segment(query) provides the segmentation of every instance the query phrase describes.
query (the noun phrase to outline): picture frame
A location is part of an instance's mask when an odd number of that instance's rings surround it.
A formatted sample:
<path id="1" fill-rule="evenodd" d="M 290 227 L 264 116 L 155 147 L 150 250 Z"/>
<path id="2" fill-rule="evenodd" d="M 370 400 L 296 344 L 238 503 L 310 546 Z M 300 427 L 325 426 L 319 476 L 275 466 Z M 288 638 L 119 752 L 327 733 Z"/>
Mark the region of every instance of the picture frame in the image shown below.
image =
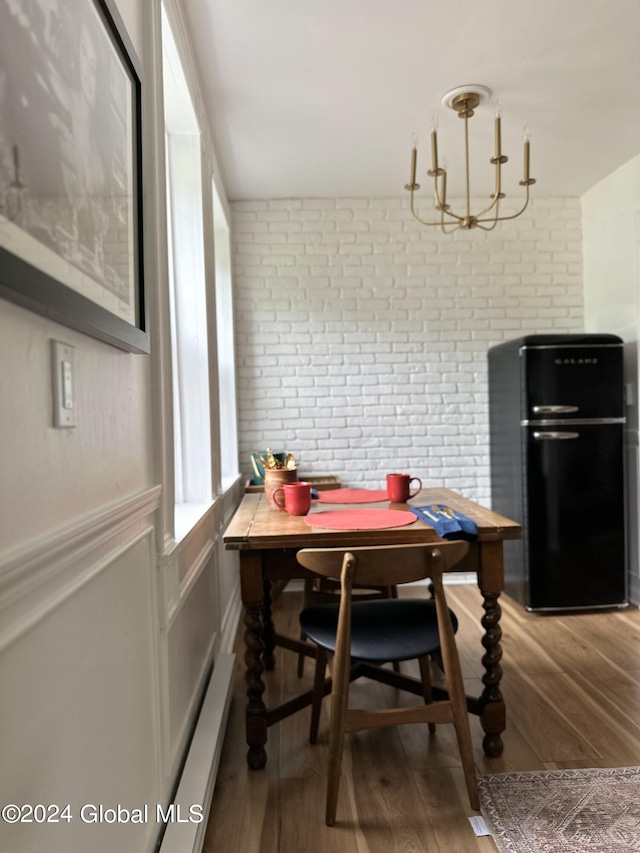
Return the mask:
<path id="1" fill-rule="evenodd" d="M 28 0 L 0 0 L 0 297 L 131 353 L 149 353 L 150 346 L 144 294 L 142 196 L 142 78 L 139 62 L 113 0 Z"/>

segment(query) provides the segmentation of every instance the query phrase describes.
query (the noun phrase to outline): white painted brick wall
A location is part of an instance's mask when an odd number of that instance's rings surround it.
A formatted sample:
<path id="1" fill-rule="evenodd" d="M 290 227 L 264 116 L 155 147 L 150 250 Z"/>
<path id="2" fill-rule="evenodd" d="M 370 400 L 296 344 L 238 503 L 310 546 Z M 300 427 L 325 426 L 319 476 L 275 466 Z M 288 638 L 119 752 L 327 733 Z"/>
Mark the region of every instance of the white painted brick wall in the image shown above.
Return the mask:
<path id="1" fill-rule="evenodd" d="M 490 500 L 486 352 L 492 344 L 529 333 L 583 331 L 583 306 L 580 203 L 578 199 L 540 199 L 523 216 L 488 233 L 478 230 L 446 236 L 414 222 L 404 201 L 393 199 L 297 199 L 233 203 L 233 226 L 237 340 L 240 464 L 249 473 L 249 451 L 268 447 L 295 453 L 302 474 L 338 474 L 347 485 L 382 487 L 386 471 L 407 471 L 422 478 L 425 485 L 444 485 L 482 503 Z"/>

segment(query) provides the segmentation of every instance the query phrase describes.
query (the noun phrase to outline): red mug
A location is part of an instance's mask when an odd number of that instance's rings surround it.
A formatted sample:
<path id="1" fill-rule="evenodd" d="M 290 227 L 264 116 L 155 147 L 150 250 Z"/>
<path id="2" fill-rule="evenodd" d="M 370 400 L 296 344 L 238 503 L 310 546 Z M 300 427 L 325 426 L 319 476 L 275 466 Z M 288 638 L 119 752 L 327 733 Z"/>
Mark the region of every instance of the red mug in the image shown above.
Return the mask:
<path id="1" fill-rule="evenodd" d="M 286 484 L 273 490 L 272 499 L 278 508 L 292 515 L 299 516 L 305 515 L 309 512 L 311 504 L 311 484 L 307 482 L 302 481 Z M 282 491 L 284 504 L 279 502 L 278 495 Z"/>
<path id="2" fill-rule="evenodd" d="M 393 503 L 405 503 L 411 498 L 415 497 L 422 488 L 422 481 L 417 477 L 412 477 L 408 474 L 398 473 L 394 473 L 386 475 L 387 489 L 389 500 Z M 417 480 L 418 486 L 414 492 L 411 492 L 411 483 Z"/>

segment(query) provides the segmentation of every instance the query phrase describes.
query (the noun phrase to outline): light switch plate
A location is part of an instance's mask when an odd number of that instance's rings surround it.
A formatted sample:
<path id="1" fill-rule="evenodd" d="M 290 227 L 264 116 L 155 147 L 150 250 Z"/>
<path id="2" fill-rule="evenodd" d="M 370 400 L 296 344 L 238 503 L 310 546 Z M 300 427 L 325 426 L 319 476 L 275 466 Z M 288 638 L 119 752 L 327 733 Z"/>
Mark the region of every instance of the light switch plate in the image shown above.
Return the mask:
<path id="1" fill-rule="evenodd" d="M 52 367 L 53 402 L 53 425 L 57 428 L 71 428 L 77 426 L 75 400 L 75 372 L 74 347 L 52 339 L 51 344 L 52 357 L 51 361 Z"/>

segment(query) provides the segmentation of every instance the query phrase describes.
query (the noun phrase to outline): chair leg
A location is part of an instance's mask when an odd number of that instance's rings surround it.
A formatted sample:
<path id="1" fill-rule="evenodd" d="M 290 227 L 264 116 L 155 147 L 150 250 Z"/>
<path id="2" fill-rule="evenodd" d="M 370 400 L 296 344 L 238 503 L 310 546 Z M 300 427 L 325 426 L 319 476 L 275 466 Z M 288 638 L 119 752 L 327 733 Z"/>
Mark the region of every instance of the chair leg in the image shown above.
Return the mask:
<path id="1" fill-rule="evenodd" d="M 448 685 L 454 716 L 454 723 L 470 804 L 473 809 L 479 810 L 479 795 L 473 755 L 473 750 L 466 704 L 466 699 L 462 690 L 462 683 L 457 684 L 455 688 L 452 683 Z M 453 687 L 453 696 L 451 691 Z"/>
<path id="2" fill-rule="evenodd" d="M 324 685 L 326 673 L 327 655 L 325 650 L 318 646 L 316 649 L 315 673 L 314 678 L 312 709 L 309 740 L 311 744 L 316 744 L 324 691 Z"/>
<path id="3" fill-rule="evenodd" d="M 310 578 L 306 578 L 304 581 L 304 587 L 303 608 L 309 606 L 314 581 Z M 304 672 L 305 658 L 306 657 L 303 653 L 299 653 L 298 657 L 297 672 L 298 677 L 302 677 Z M 302 642 L 307 637 L 301 629 L 299 637 Z"/>
<path id="4" fill-rule="evenodd" d="M 430 666 L 430 659 L 428 655 L 418 659 L 419 664 L 424 701 L 427 705 L 433 702 Z M 433 734 L 436 730 L 436 726 L 434 722 L 428 723 L 429 732 Z"/>
<path id="5" fill-rule="evenodd" d="M 439 649 L 431 653 L 430 657 L 433 662 L 437 665 L 442 672 L 444 672 L 444 667 L 442 659 L 441 651 Z"/>
<path id="6" fill-rule="evenodd" d="M 385 594 L 387 598 L 392 599 L 398 599 L 398 589 L 396 585 L 385 586 Z M 396 661 L 392 663 L 392 668 L 394 672 L 399 673 L 401 672 L 400 662 Z"/>
<path id="7" fill-rule="evenodd" d="M 329 827 L 334 825 L 338 798 L 345 733 L 345 720 L 348 702 L 348 680 L 344 692 L 332 692 L 329 750 L 326 809 L 326 823 Z"/>
<path id="8" fill-rule="evenodd" d="M 340 625 L 338 631 L 338 640 L 332 666 L 332 683 L 329 750 L 326 808 L 326 823 L 329 827 L 334 825 L 338 798 L 345 733 L 345 723 L 348 712 L 348 706 L 350 683 L 352 672 L 351 661 L 348 653 L 350 642 L 349 630 L 345 639 L 344 634 L 340 640 Z"/>
<path id="9" fill-rule="evenodd" d="M 454 719 L 454 723 L 470 804 L 473 809 L 479 810 L 479 797 L 466 700 L 459 657 L 443 590 L 441 577 L 434 578 L 435 596 L 441 643 L 440 648 L 444 665 L 445 680 Z"/>
<path id="10" fill-rule="evenodd" d="M 305 657 L 306 657 L 303 653 L 299 653 L 298 657 L 297 670 L 297 675 L 300 679 L 304 673 Z M 306 636 L 301 629 L 299 637 L 301 641 L 305 641 Z"/>

